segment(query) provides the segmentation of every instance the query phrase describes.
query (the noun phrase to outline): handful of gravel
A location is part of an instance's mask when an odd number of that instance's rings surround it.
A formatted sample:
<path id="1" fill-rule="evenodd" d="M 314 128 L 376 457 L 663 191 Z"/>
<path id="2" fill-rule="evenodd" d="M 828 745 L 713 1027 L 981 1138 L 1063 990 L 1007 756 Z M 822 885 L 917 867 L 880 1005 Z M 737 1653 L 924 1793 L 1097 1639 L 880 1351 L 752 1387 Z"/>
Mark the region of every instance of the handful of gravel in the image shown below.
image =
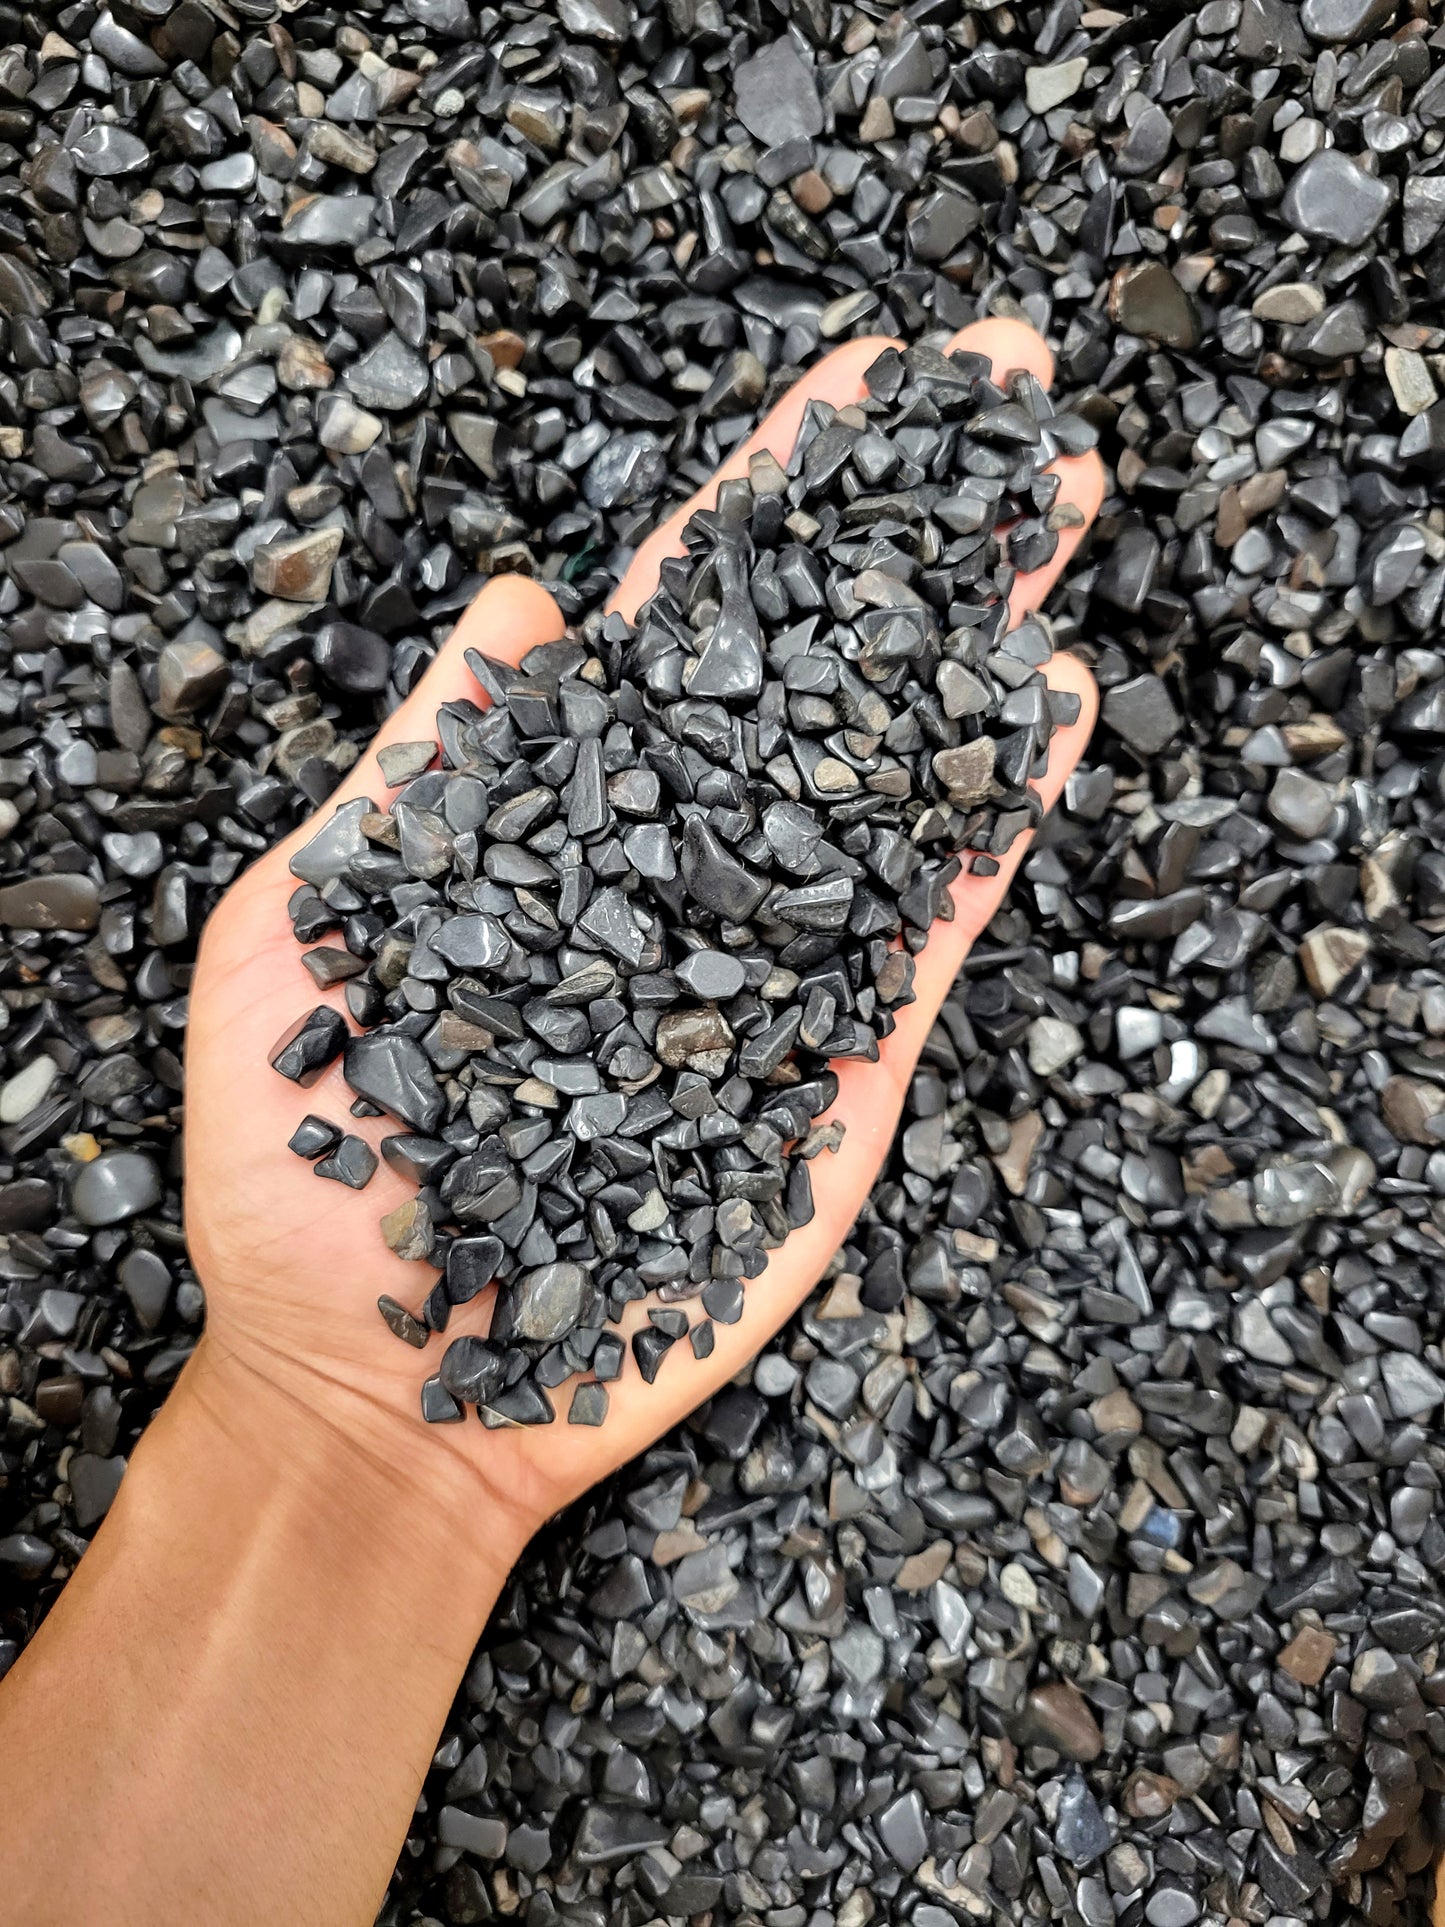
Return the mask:
<path id="1" fill-rule="evenodd" d="M 428 1421 L 459 1421 L 472 1403 L 489 1426 L 551 1422 L 553 1390 L 572 1378 L 571 1422 L 600 1424 L 627 1350 L 616 1328 L 631 1302 L 656 1299 L 630 1347 L 647 1382 L 681 1338 L 704 1357 L 776 1247 L 814 1213 L 808 1161 L 839 1141 L 830 1058 L 874 1057 L 911 993 L 915 953 L 966 862 L 985 875 L 1040 813 L 1028 782 L 1045 768 L 1052 730 L 1077 718 L 1078 697 L 1048 688 L 1049 636 L 1036 620 L 1008 626 L 1015 575 L 1044 565 L 1079 512 L 1057 501 L 1052 459 L 1094 439 L 1026 374 L 999 386 L 985 357 L 915 348 L 876 360 L 861 405 L 810 404 L 787 472 L 765 453 L 687 525 L 687 555 L 668 561 L 636 627 L 594 612 L 575 639 L 533 650 L 517 669 L 468 653 L 491 706 L 452 701 L 436 717 L 442 762 L 429 742 L 387 748 L 381 769 L 398 790 L 389 812 L 364 798 L 342 806 L 294 859 L 293 928 L 319 987 L 342 983 L 359 1036 L 329 1007 L 318 1007 L 276 1048 L 274 1067 L 304 1085 L 340 1056 L 358 1115 L 386 1114 L 402 1126 L 381 1151 L 419 1190 L 380 1224 L 388 1246 L 443 1273 L 417 1313 L 386 1296 L 379 1307 L 394 1333 L 418 1348 L 494 1278 L 499 1288 L 490 1339 L 456 1338 L 421 1391 Z M 368 1145 L 329 1120 L 308 1117 L 291 1141 L 323 1176 L 362 1188 L 377 1166 Z"/>

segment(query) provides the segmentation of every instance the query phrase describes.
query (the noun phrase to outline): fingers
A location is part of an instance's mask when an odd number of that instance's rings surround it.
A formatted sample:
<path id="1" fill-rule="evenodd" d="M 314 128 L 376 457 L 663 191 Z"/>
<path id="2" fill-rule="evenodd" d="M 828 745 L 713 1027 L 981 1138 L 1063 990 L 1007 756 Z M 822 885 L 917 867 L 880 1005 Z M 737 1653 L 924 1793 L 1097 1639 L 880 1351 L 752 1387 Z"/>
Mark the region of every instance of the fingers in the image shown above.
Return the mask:
<path id="1" fill-rule="evenodd" d="M 476 648 L 496 660 L 516 665 L 537 645 L 562 638 L 566 624 L 555 601 L 542 585 L 522 575 L 492 577 L 464 612 L 420 682 L 386 722 L 326 808 L 359 795 L 385 796 L 386 786 L 375 757 L 378 750 L 394 743 L 436 739 L 436 712 L 447 702 L 465 698 L 486 705 L 487 699 L 465 661 L 465 650 Z"/>
<path id="2" fill-rule="evenodd" d="M 442 704 L 465 697 L 485 707 L 487 699 L 465 661 L 465 650 L 476 647 L 494 659 L 516 664 L 534 647 L 561 638 L 566 625 L 555 601 L 541 584 L 518 574 L 492 577 L 468 607 L 418 684 L 386 721 L 357 762 L 321 808 L 261 861 L 273 871 L 284 871 L 290 857 L 340 805 L 367 796 L 384 808 L 389 791 L 377 760 L 378 751 L 391 744 L 436 740 L 436 715 Z"/>
<path id="3" fill-rule="evenodd" d="M 638 548 L 609 606 L 631 622 L 656 587 L 660 563 L 670 555 L 683 553 L 682 532 L 696 511 L 714 506 L 721 482 L 746 476 L 752 455 L 766 451 L 786 465 L 809 401 L 826 400 L 838 409 L 860 400 L 866 392 L 862 378 L 867 369 L 888 347 L 903 345 L 888 337 L 874 336 L 851 341 L 820 360 L 767 415 L 757 430 L 740 445 L 710 480 L 654 531 Z"/>
<path id="4" fill-rule="evenodd" d="M 1107 482 L 1100 456 L 1093 452 L 1081 456 L 1059 456 L 1047 470 L 1061 476 L 1056 506 L 1073 506 L 1083 517 L 1079 526 L 1060 530 L 1055 554 L 1040 569 L 1017 576 L 1010 598 L 1010 628 L 1014 627 L 1028 614 L 1041 608 L 1075 556 L 1102 503 Z"/>
<path id="5" fill-rule="evenodd" d="M 696 492 L 639 547 L 610 606 L 631 621 L 656 587 L 659 566 L 668 556 L 683 553 L 682 533 L 693 513 L 714 506 L 721 482 L 746 477 L 752 455 L 766 451 L 786 466 L 809 402 L 820 399 L 839 409 L 861 401 L 868 394 L 863 378 L 870 365 L 888 348 L 904 346 L 892 337 L 872 336 L 851 341 L 823 358 L 791 389 L 702 489 Z M 1040 336 L 1033 329 L 1012 320 L 992 320 L 970 325 L 953 337 L 947 347 L 987 355 L 1003 378 L 1017 370 L 1032 372 L 1047 387 L 1053 380 L 1053 357 Z"/>

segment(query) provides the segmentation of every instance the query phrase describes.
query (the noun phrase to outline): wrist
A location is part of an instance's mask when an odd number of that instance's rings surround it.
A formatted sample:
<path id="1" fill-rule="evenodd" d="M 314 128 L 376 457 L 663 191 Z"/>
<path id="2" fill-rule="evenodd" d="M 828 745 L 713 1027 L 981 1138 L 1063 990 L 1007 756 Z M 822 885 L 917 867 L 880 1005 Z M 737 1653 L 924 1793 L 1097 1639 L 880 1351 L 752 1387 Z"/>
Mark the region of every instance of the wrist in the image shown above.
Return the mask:
<path id="1" fill-rule="evenodd" d="M 205 1340 L 137 1448 L 110 1513 L 0 1698 L 0 1804 L 13 1834 L 33 1847 L 10 1917 L 48 1926 L 97 1917 L 124 1927 L 155 1921 L 373 1920 L 377 1915 L 448 1709 L 520 1542 L 510 1520 L 456 1514 L 477 1491 L 443 1464 L 427 1504 L 382 1453 L 359 1448 L 349 1426 Z"/>
<path id="2" fill-rule="evenodd" d="M 294 1529 L 317 1553 L 362 1555 L 404 1574 L 409 1596 L 435 1582 L 471 1642 L 479 1635 L 489 1607 L 532 1534 L 532 1521 L 495 1498 L 463 1455 L 442 1449 L 423 1454 L 399 1436 L 401 1420 L 358 1393 L 305 1371 L 264 1369 L 206 1334 L 138 1449 L 121 1491 L 149 1507 L 174 1505 L 178 1480 L 225 1505 L 233 1531 L 261 1524 L 278 1533 Z M 418 1423 L 422 1447 L 437 1443 Z"/>

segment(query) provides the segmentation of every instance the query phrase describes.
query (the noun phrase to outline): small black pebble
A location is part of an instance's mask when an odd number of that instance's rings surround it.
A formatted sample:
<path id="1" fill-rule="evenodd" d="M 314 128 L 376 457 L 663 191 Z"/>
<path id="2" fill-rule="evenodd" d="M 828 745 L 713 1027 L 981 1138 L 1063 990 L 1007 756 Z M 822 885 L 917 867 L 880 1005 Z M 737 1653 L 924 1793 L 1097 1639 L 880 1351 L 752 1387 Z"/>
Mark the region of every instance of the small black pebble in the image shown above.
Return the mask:
<path id="1" fill-rule="evenodd" d="M 461 1422 L 465 1416 L 463 1408 L 444 1386 L 438 1375 L 424 1379 L 421 1389 L 421 1411 L 425 1421 L 433 1424 Z"/>
<path id="2" fill-rule="evenodd" d="M 314 1114 L 307 1114 L 288 1141 L 288 1148 L 303 1158 L 314 1159 L 334 1149 L 341 1141 L 343 1133 L 339 1127 Z"/>
<path id="3" fill-rule="evenodd" d="M 573 1425 L 600 1426 L 606 1418 L 609 1403 L 608 1394 L 603 1384 L 594 1380 L 579 1383 L 573 1393 L 568 1414 L 568 1422 Z"/>
<path id="4" fill-rule="evenodd" d="M 378 1309 L 390 1330 L 407 1344 L 420 1349 L 426 1345 L 428 1335 L 427 1328 L 418 1319 L 396 1300 L 388 1295 L 383 1294 L 377 1301 Z"/>
<path id="5" fill-rule="evenodd" d="M 465 1335 L 452 1341 L 443 1355 L 440 1366 L 440 1378 L 445 1387 L 456 1399 L 472 1404 L 487 1403 L 502 1384 L 506 1366 L 505 1353 L 479 1336 Z"/>
<path id="6" fill-rule="evenodd" d="M 674 1336 L 653 1326 L 632 1334 L 632 1349 L 644 1381 L 650 1384 L 654 1382 L 660 1369 L 663 1359 L 676 1341 Z"/>
<path id="7" fill-rule="evenodd" d="M 361 1189 L 368 1183 L 378 1167 L 378 1156 L 364 1140 L 349 1134 L 343 1136 L 332 1153 L 313 1166 L 317 1175 L 338 1181 L 354 1189 Z"/>
<path id="8" fill-rule="evenodd" d="M 290 1027 L 273 1050 L 269 1063 L 282 1075 L 304 1086 L 314 1085 L 329 1064 L 342 1054 L 349 1034 L 345 1020 L 338 1012 L 323 1006 L 314 1009 Z"/>

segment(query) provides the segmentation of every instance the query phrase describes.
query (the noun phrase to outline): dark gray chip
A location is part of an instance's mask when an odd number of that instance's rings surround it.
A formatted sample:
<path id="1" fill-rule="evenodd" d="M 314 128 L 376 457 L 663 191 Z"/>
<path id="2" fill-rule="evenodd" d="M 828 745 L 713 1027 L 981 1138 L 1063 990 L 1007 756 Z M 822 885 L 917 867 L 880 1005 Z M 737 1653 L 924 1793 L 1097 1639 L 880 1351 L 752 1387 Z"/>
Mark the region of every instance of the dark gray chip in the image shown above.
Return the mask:
<path id="1" fill-rule="evenodd" d="M 577 1385 L 573 1393 L 568 1413 L 568 1422 L 574 1425 L 597 1426 L 603 1423 L 607 1415 L 609 1401 L 605 1385 L 596 1381 L 583 1381 Z"/>
<path id="2" fill-rule="evenodd" d="M 419 1133 L 426 1134 L 441 1120 L 446 1101 L 424 1052 L 410 1035 L 394 1031 L 374 1031 L 350 1038 L 345 1044 L 344 1073 L 347 1083 L 360 1096 Z"/>
<path id="3" fill-rule="evenodd" d="M 303 1158 L 313 1159 L 334 1149 L 343 1135 L 341 1129 L 327 1120 L 309 1113 L 300 1123 L 288 1141 L 288 1148 Z"/>
<path id="4" fill-rule="evenodd" d="M 396 1300 L 388 1295 L 383 1294 L 377 1301 L 378 1309 L 393 1334 L 415 1348 L 420 1349 L 425 1347 L 428 1336 L 427 1327 Z"/>
<path id="5" fill-rule="evenodd" d="M 343 1135 L 334 1150 L 312 1166 L 315 1173 L 322 1177 L 335 1180 L 354 1189 L 364 1188 L 376 1171 L 379 1162 L 376 1154 L 365 1141 L 353 1135 Z"/>
<path id="6" fill-rule="evenodd" d="M 336 1010 L 323 1006 L 314 1009 L 291 1026 L 274 1048 L 269 1061 L 280 1074 L 305 1087 L 316 1083 L 325 1070 L 343 1051 L 350 1035 L 344 1018 Z"/>
<path id="7" fill-rule="evenodd" d="M 86 1226 L 102 1227 L 115 1225 L 159 1205 L 164 1194 L 161 1174 L 153 1158 L 140 1151 L 111 1150 L 79 1166 L 70 1189 L 70 1206 L 76 1217 Z"/>
<path id="8" fill-rule="evenodd" d="M 443 1355 L 439 1374 L 443 1386 L 458 1401 L 475 1405 L 487 1402 L 500 1389 L 506 1370 L 506 1355 L 496 1346 L 477 1336 L 467 1335 L 454 1340 Z"/>
<path id="9" fill-rule="evenodd" d="M 424 1380 L 421 1389 L 421 1410 L 423 1419 L 430 1424 L 447 1424 L 461 1422 L 466 1416 L 462 1407 L 444 1387 L 439 1377 L 433 1376 Z"/>

